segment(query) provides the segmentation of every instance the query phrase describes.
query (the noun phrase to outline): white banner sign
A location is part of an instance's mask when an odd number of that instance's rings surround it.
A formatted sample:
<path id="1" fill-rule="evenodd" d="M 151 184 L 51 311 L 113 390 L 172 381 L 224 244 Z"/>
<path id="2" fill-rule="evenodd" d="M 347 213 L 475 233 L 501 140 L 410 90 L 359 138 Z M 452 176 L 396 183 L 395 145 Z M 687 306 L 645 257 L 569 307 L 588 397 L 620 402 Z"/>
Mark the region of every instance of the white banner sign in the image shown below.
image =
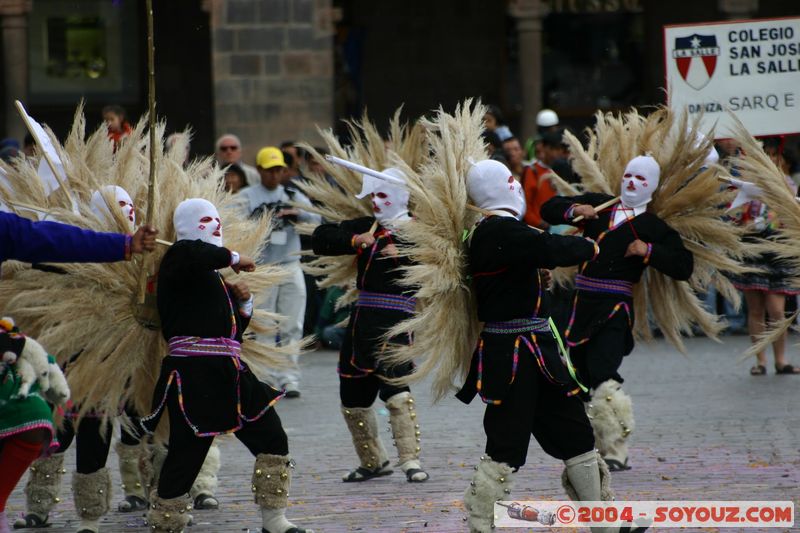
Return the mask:
<path id="1" fill-rule="evenodd" d="M 666 78 L 669 107 L 680 112 L 686 107 L 692 117 L 703 114 L 702 130 L 708 133 L 713 127 L 717 138 L 726 137 L 731 131 L 731 120 L 726 111 L 732 111 L 754 136 L 788 134 L 800 132 L 800 18 L 775 19 L 665 26 L 664 34 Z"/>

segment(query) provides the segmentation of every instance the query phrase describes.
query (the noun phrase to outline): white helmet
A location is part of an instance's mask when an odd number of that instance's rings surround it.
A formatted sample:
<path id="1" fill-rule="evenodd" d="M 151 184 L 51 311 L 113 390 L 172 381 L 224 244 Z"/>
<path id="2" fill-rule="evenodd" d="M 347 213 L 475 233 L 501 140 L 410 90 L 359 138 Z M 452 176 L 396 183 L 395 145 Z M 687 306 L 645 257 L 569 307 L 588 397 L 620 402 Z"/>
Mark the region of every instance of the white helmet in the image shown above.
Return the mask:
<path id="1" fill-rule="evenodd" d="M 549 109 L 543 109 L 537 114 L 536 121 L 537 126 L 542 127 L 550 127 L 555 126 L 559 124 L 559 117 L 553 110 Z"/>

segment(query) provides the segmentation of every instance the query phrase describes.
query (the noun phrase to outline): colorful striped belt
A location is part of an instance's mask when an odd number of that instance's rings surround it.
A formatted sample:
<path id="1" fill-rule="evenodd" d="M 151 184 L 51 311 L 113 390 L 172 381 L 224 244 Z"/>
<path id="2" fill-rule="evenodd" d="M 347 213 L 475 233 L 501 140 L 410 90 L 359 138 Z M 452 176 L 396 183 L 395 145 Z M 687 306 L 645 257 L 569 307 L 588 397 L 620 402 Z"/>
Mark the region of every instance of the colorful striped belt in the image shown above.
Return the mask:
<path id="1" fill-rule="evenodd" d="M 628 281 L 621 280 L 593 278 L 579 274 L 576 277 L 576 288 L 581 291 L 588 292 L 622 295 L 632 297 L 633 295 L 633 283 Z"/>
<path id="2" fill-rule="evenodd" d="M 407 297 L 400 295 L 370 292 L 361 290 L 355 306 L 400 311 L 408 313 L 413 313 L 415 309 L 416 299 L 412 297 Z"/>
<path id="3" fill-rule="evenodd" d="M 172 356 L 181 357 L 214 356 L 239 357 L 241 353 L 241 346 L 239 342 L 233 339 L 225 338 L 205 338 L 189 336 L 177 336 L 170 338 L 168 344 L 168 355 Z"/>
<path id="4" fill-rule="evenodd" d="M 551 331 L 549 320 L 544 318 L 536 317 L 529 318 L 513 319 L 508 321 L 490 322 L 486 322 L 482 332 L 496 334 L 516 334 L 529 332 L 540 333 L 546 333 Z"/>

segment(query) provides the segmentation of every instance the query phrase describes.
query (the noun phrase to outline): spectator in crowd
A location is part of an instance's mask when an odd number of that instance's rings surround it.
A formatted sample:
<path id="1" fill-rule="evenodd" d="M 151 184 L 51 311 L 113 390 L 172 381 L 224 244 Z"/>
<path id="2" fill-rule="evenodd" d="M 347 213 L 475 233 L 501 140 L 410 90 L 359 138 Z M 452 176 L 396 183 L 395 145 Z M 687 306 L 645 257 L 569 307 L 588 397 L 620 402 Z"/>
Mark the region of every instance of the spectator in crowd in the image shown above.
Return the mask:
<path id="1" fill-rule="evenodd" d="M 26 133 L 23 143 L 23 151 L 26 157 L 33 157 L 35 153 L 35 141 L 31 133 Z"/>
<path id="2" fill-rule="evenodd" d="M 542 133 L 542 162 L 563 179 L 570 183 L 578 183 L 581 181 L 574 172 L 568 159 L 570 154 L 568 145 L 563 141 L 564 133 L 564 129 L 556 129 Z"/>
<path id="3" fill-rule="evenodd" d="M 258 152 L 256 161 L 261 180 L 259 184 L 245 188 L 241 193 L 247 213 L 257 218 L 266 212 L 274 211 L 275 225 L 268 242 L 257 262 L 261 264 L 273 264 L 281 266 L 289 272 L 288 279 L 276 287 L 269 289 L 261 308 L 286 317 L 279 327 L 279 332 L 276 339 L 259 339 L 265 341 L 275 340 L 279 345 L 302 339 L 306 294 L 306 288 L 303 273 L 300 267 L 299 253 L 301 249 L 300 239 L 294 225 L 298 222 L 320 223 L 320 216 L 291 206 L 293 202 L 311 206 L 307 197 L 292 187 L 282 185 L 287 166 L 282 153 L 278 147 L 268 146 Z M 296 353 L 292 357 L 293 368 L 274 372 L 273 378 L 286 392 L 286 398 L 300 397 L 300 371 L 297 365 L 299 357 Z"/>
<path id="4" fill-rule="evenodd" d="M 322 174 L 326 174 L 324 168 L 313 156 L 310 152 L 305 152 L 305 161 L 308 171 L 308 172 Z M 316 152 L 323 156 L 328 155 L 327 149 L 322 147 L 315 147 Z"/>
<path id="5" fill-rule="evenodd" d="M 296 177 L 302 177 L 302 173 L 300 169 L 300 163 L 305 157 L 305 151 L 297 146 L 294 141 L 285 141 L 280 145 L 280 149 L 283 153 L 292 179 Z M 286 158 L 287 154 L 291 157 L 291 164 L 289 158 Z"/>
<path id="6" fill-rule="evenodd" d="M 548 131 L 553 131 L 559 129 L 559 117 L 554 110 L 545 108 L 537 113 L 536 122 L 539 134 L 543 134 Z"/>
<path id="7" fill-rule="evenodd" d="M 500 162 L 507 166 L 508 164 L 503 149 L 503 144 L 495 132 L 486 130 L 482 133 L 482 137 L 486 146 L 489 158 Z"/>
<path id="8" fill-rule="evenodd" d="M 118 148 L 123 139 L 129 135 L 132 129 L 128 121 L 125 109 L 118 105 L 107 105 L 102 110 L 103 119 L 107 126 L 109 138 L 113 141 L 115 150 Z"/>
<path id="9" fill-rule="evenodd" d="M 242 145 L 239 137 L 231 133 L 227 133 L 218 138 L 216 142 L 216 160 L 220 166 L 224 166 L 232 164 L 236 164 L 244 171 L 247 178 L 247 184 L 251 186 L 261 184 L 261 178 L 259 172 L 252 166 L 247 164 L 242 161 Z"/>
<path id="10" fill-rule="evenodd" d="M 0 158 L 3 162 L 10 163 L 19 156 L 19 144 L 17 140 L 12 138 L 7 138 L 0 141 Z"/>
<path id="11" fill-rule="evenodd" d="M 305 272 L 303 273 L 306 289 L 306 300 L 303 324 L 303 335 L 309 335 L 313 333 L 324 294 L 319 289 L 313 276 Z M 286 166 L 281 183 L 290 192 L 299 192 L 295 184 L 300 180 L 305 180 L 299 170 L 299 165 L 292 154 L 305 153 L 294 147 L 292 143 L 284 142 L 291 145 L 289 150 L 281 149 Z M 301 250 L 311 250 L 311 235 L 300 235 Z M 310 257 L 302 257 L 301 263 L 311 259 Z"/>
<path id="12" fill-rule="evenodd" d="M 350 312 L 350 306 L 345 306 L 337 310 L 336 305 L 337 301 L 345 292 L 342 287 L 332 286 L 327 289 L 320 310 L 315 332 L 322 346 L 339 351 L 347 328 L 342 324 L 348 319 Z"/>
<path id="13" fill-rule="evenodd" d="M 502 142 L 513 136 L 513 134 L 505 123 L 502 113 L 499 107 L 495 105 L 488 105 L 486 113 L 484 116 L 484 125 L 486 130 L 495 133 Z"/>
<path id="14" fill-rule="evenodd" d="M 543 137 L 544 133 L 559 129 L 559 118 L 555 111 L 548 109 L 542 109 L 537 115 L 536 119 L 537 129 L 537 135 L 527 140 L 525 144 L 525 152 L 529 160 L 534 161 L 543 159 Z"/>
<path id="15" fill-rule="evenodd" d="M 759 267 L 762 271 L 735 276 L 732 281 L 736 287 L 744 292 L 747 305 L 748 329 L 753 341 L 766 330 L 766 321 L 775 322 L 785 319 L 786 296 L 796 296 L 800 290 L 791 283 L 797 277 L 793 268 L 774 253 L 766 252 L 755 258 L 747 258 L 746 264 Z M 750 225 L 754 231 L 748 238 L 754 237 L 769 240 L 777 238 L 777 229 L 780 223 L 767 205 L 760 201 L 754 200 L 743 205 L 736 218 L 737 223 Z M 786 333 L 772 343 L 776 374 L 800 374 L 800 369 L 788 363 L 785 353 Z M 773 160 L 778 168 L 782 167 L 782 158 L 779 138 L 766 138 L 764 142 L 764 150 Z M 767 374 L 767 357 L 764 349 L 757 354 L 757 363 L 750 370 L 750 375 L 759 376 Z M 785 184 L 796 194 L 797 188 L 787 175 Z"/>
<path id="16" fill-rule="evenodd" d="M 522 182 L 522 177 L 525 167 L 523 159 L 524 159 L 524 154 L 519 140 L 515 137 L 510 137 L 502 141 L 503 153 L 507 162 L 507 165 L 512 174 L 518 182 Z"/>
<path id="17" fill-rule="evenodd" d="M 224 176 L 224 186 L 225 190 L 233 194 L 248 186 L 246 175 L 240 166 L 236 164 L 231 164 L 226 168 Z"/>

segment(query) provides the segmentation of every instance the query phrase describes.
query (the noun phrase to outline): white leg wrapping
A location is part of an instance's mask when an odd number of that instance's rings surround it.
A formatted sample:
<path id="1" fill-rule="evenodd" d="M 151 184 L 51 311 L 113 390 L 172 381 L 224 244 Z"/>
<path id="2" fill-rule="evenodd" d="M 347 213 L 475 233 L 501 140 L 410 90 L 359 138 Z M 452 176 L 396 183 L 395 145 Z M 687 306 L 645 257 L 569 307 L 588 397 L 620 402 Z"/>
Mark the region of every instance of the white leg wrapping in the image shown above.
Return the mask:
<path id="1" fill-rule="evenodd" d="M 194 499 L 201 494 L 205 495 L 214 496 L 218 486 L 218 479 L 217 474 L 220 468 L 220 452 L 219 448 L 215 443 L 210 448 L 199 473 L 193 485 L 190 490 L 190 496 Z"/>
<path id="2" fill-rule="evenodd" d="M 342 412 L 348 428 L 351 434 L 355 450 L 360 460 L 360 465 L 369 470 L 376 470 L 388 461 L 388 457 L 378 433 L 378 425 L 376 413 L 373 408 L 351 408 L 342 406 Z"/>
<path id="3" fill-rule="evenodd" d="M 574 501 L 611 501 L 615 499 L 614 494 L 610 487 L 610 475 L 606 463 L 596 450 L 593 450 L 569 459 L 565 461 L 565 468 L 562 474 L 562 484 L 569 498 Z M 619 531 L 618 527 L 605 528 L 601 527 L 592 527 L 591 532 L 596 533 L 610 533 Z"/>
<path id="4" fill-rule="evenodd" d="M 389 421 L 398 455 L 398 464 L 409 480 L 419 482 L 427 480 L 429 476 L 422 468 L 419 458 L 420 450 L 421 433 L 417 419 L 414 400 L 410 392 L 404 391 L 393 396 L 386 401 L 386 406 L 390 414 Z"/>
<path id="5" fill-rule="evenodd" d="M 604 458 L 616 460 L 625 465 L 628 458 L 627 440 L 635 427 L 631 398 L 622 389 L 620 384 L 613 380 L 607 380 L 595 389 L 591 401 L 587 406 L 587 414 L 593 426 L 597 448 Z"/>
<path id="6" fill-rule="evenodd" d="M 151 530 L 156 533 L 181 533 L 191 520 L 191 516 L 189 513 L 192 507 L 185 495 L 170 499 L 163 499 L 157 496 L 155 489 L 150 496 L 150 508 L 147 514 L 147 520 Z"/>
<path id="7" fill-rule="evenodd" d="M 82 474 L 77 472 L 73 473 L 72 484 L 75 508 L 79 518 L 87 520 L 88 525 L 97 521 L 108 512 L 110 507 L 112 487 L 110 474 L 108 468 L 104 467 L 90 474 Z"/>
<path id="8" fill-rule="evenodd" d="M 64 460 L 64 454 L 55 454 L 47 458 L 38 459 L 33 462 L 29 470 L 30 474 L 25 490 L 26 498 L 26 511 L 36 515 L 44 521 L 53 507 L 60 501 L 59 497 L 62 477 L 66 471 L 63 466 Z"/>
<path id="9" fill-rule="evenodd" d="M 141 445 L 127 445 L 118 440 L 115 447 L 118 457 L 119 468 L 122 486 L 125 496 L 135 496 L 145 500 L 145 492 L 144 487 L 141 481 L 140 464 L 142 449 Z"/>
<path id="10" fill-rule="evenodd" d="M 613 501 L 615 497 L 610 485 L 610 474 L 605 463 L 597 451 L 593 450 L 569 459 L 565 461 L 565 468 L 562 474 L 562 484 L 569 498 L 575 501 Z"/>
<path id="11" fill-rule="evenodd" d="M 484 456 L 478 465 L 470 485 L 466 491 L 464 499 L 465 507 L 469 514 L 468 521 L 470 533 L 490 533 L 494 528 L 494 505 L 496 501 L 504 499 L 510 493 L 512 484 L 512 468 L 506 464 L 493 461 L 488 456 Z"/>

